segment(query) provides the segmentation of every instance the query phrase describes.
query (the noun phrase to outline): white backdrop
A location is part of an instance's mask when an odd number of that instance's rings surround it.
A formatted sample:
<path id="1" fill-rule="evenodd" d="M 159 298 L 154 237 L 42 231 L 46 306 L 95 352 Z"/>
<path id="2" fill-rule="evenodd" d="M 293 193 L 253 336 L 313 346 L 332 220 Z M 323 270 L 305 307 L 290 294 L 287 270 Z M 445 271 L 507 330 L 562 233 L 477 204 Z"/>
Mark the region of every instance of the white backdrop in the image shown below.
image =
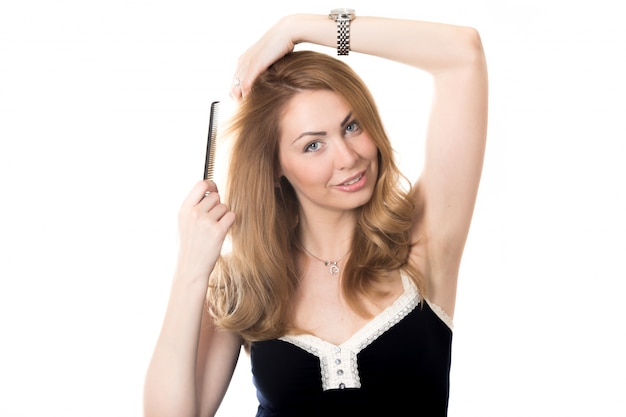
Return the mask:
<path id="1" fill-rule="evenodd" d="M 177 250 L 177 208 L 202 173 L 210 101 L 222 100 L 222 121 L 233 106 L 227 95 L 237 57 L 283 14 L 298 12 L 324 13 L 336 6 L 354 7 L 358 14 L 435 20 L 477 27 L 482 35 L 490 70 L 490 123 L 484 175 L 462 269 L 455 321 L 450 417 L 551 416 L 626 416 L 626 349 L 622 287 L 626 204 L 624 199 L 626 32 L 616 1 L 460 0 L 420 2 L 366 0 L 343 4 L 326 0 L 247 2 L 113 0 L 4 1 L 0 8 L 0 416 L 13 417 L 45 415 L 69 417 L 140 416 L 143 378 L 161 324 Z M 414 177 L 419 171 L 424 118 L 430 95 L 428 79 L 408 68 L 353 54 L 347 59 L 371 86 L 407 174 Z M 253 416 L 256 401 L 244 355 L 218 416 Z"/>

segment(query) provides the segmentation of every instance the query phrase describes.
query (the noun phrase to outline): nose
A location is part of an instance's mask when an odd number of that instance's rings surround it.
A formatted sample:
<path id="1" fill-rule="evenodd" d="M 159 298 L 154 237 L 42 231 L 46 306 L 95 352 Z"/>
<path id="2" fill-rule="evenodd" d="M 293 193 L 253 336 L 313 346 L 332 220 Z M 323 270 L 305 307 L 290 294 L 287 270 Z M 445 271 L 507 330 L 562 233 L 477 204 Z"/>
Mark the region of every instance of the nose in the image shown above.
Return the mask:
<path id="1" fill-rule="evenodd" d="M 354 167 L 357 162 L 359 158 L 358 154 L 348 141 L 344 139 L 340 139 L 336 141 L 335 152 L 335 168 L 339 170 L 346 170 Z"/>

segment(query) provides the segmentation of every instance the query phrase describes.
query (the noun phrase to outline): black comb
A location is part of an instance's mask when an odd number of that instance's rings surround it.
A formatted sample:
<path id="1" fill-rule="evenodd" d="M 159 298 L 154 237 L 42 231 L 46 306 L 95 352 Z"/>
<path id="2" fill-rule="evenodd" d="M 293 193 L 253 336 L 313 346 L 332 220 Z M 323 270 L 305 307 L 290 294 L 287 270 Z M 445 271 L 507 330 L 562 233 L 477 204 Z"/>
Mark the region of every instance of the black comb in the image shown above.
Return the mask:
<path id="1" fill-rule="evenodd" d="M 210 111 L 210 115 L 208 135 L 206 150 L 205 163 L 203 178 L 205 180 L 213 180 L 215 157 L 217 134 L 217 130 L 219 107 L 219 101 L 215 101 L 211 103 Z"/>

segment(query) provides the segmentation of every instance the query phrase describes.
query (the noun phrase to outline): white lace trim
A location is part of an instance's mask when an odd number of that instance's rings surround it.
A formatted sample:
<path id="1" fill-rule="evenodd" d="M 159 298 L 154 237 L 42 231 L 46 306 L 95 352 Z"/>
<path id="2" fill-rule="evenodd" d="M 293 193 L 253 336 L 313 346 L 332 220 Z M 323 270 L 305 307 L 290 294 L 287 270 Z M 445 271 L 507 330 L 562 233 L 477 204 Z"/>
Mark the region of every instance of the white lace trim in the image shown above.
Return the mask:
<path id="1" fill-rule="evenodd" d="M 322 386 L 324 390 L 351 388 L 357 388 L 361 386 L 357 363 L 357 354 L 366 347 L 409 314 L 419 303 L 420 297 L 416 287 L 408 278 L 402 276 L 405 291 L 395 302 L 380 313 L 341 345 L 335 345 L 311 334 L 291 335 L 281 337 L 280 340 L 289 342 L 318 357 L 321 365 Z M 428 302 L 429 306 L 442 321 L 452 330 L 453 324 L 451 319 L 438 305 Z"/>
<path id="2" fill-rule="evenodd" d="M 436 315 L 452 330 L 453 330 L 454 324 L 453 325 L 453 320 L 442 308 L 426 299 L 426 301 Z"/>

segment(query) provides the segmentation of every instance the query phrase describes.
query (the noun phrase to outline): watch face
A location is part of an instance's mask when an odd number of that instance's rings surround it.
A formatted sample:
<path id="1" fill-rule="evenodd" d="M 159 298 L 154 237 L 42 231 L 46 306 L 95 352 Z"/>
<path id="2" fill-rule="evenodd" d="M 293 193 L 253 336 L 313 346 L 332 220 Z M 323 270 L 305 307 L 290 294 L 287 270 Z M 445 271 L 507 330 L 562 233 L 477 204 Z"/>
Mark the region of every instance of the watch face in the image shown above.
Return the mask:
<path id="1" fill-rule="evenodd" d="M 355 13 L 354 9 L 344 8 L 336 8 L 338 9 L 333 9 L 330 13 L 330 15 L 334 17 L 343 16 L 347 17 L 352 18 L 354 17 Z"/>

